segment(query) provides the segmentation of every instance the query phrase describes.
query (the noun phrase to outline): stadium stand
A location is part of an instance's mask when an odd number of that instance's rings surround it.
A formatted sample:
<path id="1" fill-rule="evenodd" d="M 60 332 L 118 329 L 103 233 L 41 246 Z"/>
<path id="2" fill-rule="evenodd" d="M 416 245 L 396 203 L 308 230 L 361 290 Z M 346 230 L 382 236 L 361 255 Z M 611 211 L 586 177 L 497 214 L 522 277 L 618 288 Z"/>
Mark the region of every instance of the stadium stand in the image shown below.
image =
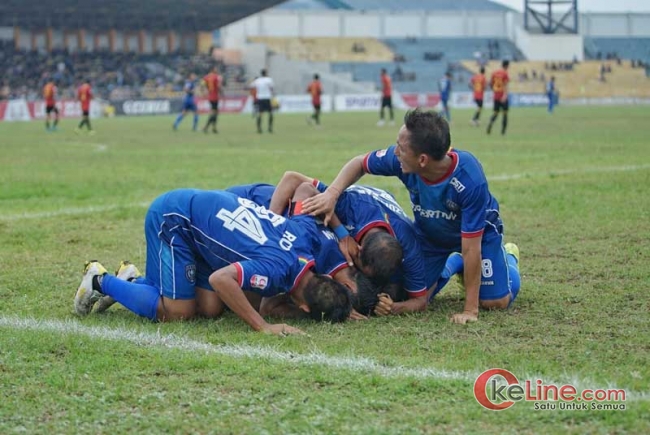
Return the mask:
<path id="1" fill-rule="evenodd" d="M 393 60 L 393 53 L 384 43 L 372 38 L 289 38 L 267 37 L 250 37 L 249 42 L 266 44 L 269 49 L 275 52 L 283 54 L 290 60 L 304 60 L 314 62 L 388 62 Z"/>
<path id="2" fill-rule="evenodd" d="M 358 10 L 384 10 L 397 11 L 430 10 L 461 10 L 484 11 L 501 11 L 509 9 L 499 4 L 483 0 L 384 0 L 380 1 L 372 0 L 344 0 L 343 2 L 353 9 Z"/>
<path id="3" fill-rule="evenodd" d="M 623 37 L 617 38 L 601 38 L 585 37 L 585 54 L 586 58 L 594 60 L 610 60 L 618 58 L 624 59 L 637 60 L 644 62 L 650 62 L 650 38 L 627 38 Z"/>

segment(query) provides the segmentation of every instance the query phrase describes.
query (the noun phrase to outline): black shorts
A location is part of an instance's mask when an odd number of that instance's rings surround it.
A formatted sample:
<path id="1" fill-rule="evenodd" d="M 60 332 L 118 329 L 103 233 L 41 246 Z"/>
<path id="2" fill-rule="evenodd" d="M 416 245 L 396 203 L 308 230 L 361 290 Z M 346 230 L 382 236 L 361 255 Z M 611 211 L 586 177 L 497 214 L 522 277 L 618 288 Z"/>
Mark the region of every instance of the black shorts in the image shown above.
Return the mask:
<path id="1" fill-rule="evenodd" d="M 210 101 L 211 109 L 214 110 L 218 110 L 219 106 L 219 102 L 218 100 L 216 101 Z"/>
<path id="2" fill-rule="evenodd" d="M 392 108 L 392 97 L 388 96 L 389 97 L 384 96 L 383 98 L 382 96 L 381 108 L 387 107 Z"/>
<path id="3" fill-rule="evenodd" d="M 263 112 L 272 112 L 271 101 L 270 99 L 259 99 L 258 102 L 258 111 L 262 113 Z"/>
<path id="4" fill-rule="evenodd" d="M 504 102 L 496 100 L 494 102 L 494 111 L 497 112 L 502 111 L 500 110 L 507 111 L 508 111 L 509 105 L 507 100 Z"/>
<path id="5" fill-rule="evenodd" d="M 50 105 L 52 106 L 47 105 L 45 110 L 48 115 L 52 112 L 53 112 L 56 114 L 60 113 L 59 112 L 55 105 Z"/>
<path id="6" fill-rule="evenodd" d="M 475 99 L 474 101 L 478 108 L 482 108 L 483 106 L 483 100 L 481 99 Z"/>
<path id="7" fill-rule="evenodd" d="M 83 111 L 82 112 L 82 113 L 84 117 L 88 117 L 89 115 L 89 110 L 85 110 Z"/>
<path id="8" fill-rule="evenodd" d="M 319 111 L 321 110 L 321 104 L 313 104 L 313 106 L 314 110 Z"/>

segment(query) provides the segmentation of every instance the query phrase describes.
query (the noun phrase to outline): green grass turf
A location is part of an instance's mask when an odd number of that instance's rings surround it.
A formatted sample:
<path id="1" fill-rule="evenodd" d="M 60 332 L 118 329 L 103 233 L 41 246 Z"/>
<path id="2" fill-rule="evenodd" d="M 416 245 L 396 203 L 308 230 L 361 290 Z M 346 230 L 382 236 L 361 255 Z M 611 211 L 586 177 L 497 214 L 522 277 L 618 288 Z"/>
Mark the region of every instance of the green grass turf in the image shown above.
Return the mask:
<path id="1" fill-rule="evenodd" d="M 522 290 L 513 307 L 505 312 L 482 312 L 478 323 L 464 326 L 449 324 L 449 315 L 462 308 L 463 295 L 454 283 L 441 293 L 426 313 L 337 325 L 296 322 L 309 336 L 283 339 L 254 333 L 235 316 L 171 324 L 151 324 L 116 306 L 107 313 L 77 320 L 71 306 L 85 259 L 98 259 L 113 270 L 121 259 L 129 259 L 143 269 L 145 256 L 143 220 L 147 204 L 161 193 L 178 187 L 219 188 L 250 182 L 277 182 L 285 170 L 296 170 L 330 182 L 349 158 L 394 143 L 399 126 L 375 128 L 376 113 L 325 114 L 322 129 L 308 128 L 303 115 L 276 115 L 275 134 L 258 135 L 249 115 L 220 116 L 219 135 L 192 133 L 190 118 L 174 134 L 171 116 L 94 120 L 97 136 L 74 135 L 75 120 L 63 121 L 59 132 L 46 134 L 43 123 L 0 123 L 0 319 L 0 382 L 4 397 L 0 406 L 0 433 L 255 433 L 650 433 L 650 399 L 638 395 L 650 391 L 648 312 L 650 279 L 647 265 L 650 258 L 650 161 L 648 109 L 644 107 L 560 108 L 552 117 L 542 109 L 512 109 L 508 134 L 489 136 L 468 124 L 471 111 L 453 111 L 452 142 L 455 147 L 471 151 L 481 160 L 502 210 L 507 240 L 517 242 L 521 251 Z M 14 325 L 16 317 L 75 322 L 79 325 L 181 337 L 217 346 L 239 344 L 301 355 L 315 352 L 344 359 L 365 358 L 384 366 L 477 373 L 493 367 L 505 367 L 520 378 L 537 373 L 544 381 L 580 381 L 584 389 L 615 385 L 636 394 L 623 411 L 535 411 L 532 403 L 518 403 L 501 413 L 483 410 L 472 396 L 472 380 L 402 375 L 385 377 L 377 372 L 283 362 L 270 357 L 240 357 L 95 338 L 80 333 L 27 329 Z M 407 192 L 395 178 L 365 176 L 361 182 L 390 190 L 408 211 Z"/>

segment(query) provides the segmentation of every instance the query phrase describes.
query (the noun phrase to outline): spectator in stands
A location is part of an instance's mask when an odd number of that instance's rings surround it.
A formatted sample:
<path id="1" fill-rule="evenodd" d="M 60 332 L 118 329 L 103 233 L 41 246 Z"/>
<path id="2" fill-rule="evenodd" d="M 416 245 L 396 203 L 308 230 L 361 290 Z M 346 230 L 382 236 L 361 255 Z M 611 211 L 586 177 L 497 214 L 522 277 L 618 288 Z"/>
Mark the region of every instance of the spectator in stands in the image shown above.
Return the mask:
<path id="1" fill-rule="evenodd" d="M 394 125 L 394 116 L 392 102 L 392 81 L 385 68 L 382 68 L 380 76 L 382 89 L 382 96 L 380 112 L 380 118 L 376 125 L 380 127 L 385 125 L 384 116 L 384 108 L 387 107 L 389 111 L 390 121 L 390 125 Z"/>
<path id="2" fill-rule="evenodd" d="M 404 73 L 402 69 L 398 64 L 392 76 L 395 81 L 403 81 L 404 79 Z"/>
<path id="3" fill-rule="evenodd" d="M 599 78 L 601 82 L 605 82 L 606 80 L 605 74 L 606 72 L 606 68 L 604 62 L 600 67 L 600 76 Z"/>

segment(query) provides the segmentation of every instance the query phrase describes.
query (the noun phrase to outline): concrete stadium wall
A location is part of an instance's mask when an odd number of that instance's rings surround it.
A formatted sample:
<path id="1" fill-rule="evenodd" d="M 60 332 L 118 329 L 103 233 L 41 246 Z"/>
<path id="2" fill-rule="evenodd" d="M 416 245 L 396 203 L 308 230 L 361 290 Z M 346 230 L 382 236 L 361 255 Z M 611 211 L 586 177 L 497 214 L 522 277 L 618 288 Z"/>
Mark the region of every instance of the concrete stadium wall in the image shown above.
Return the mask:
<path id="1" fill-rule="evenodd" d="M 528 60 L 540 60 L 571 61 L 575 58 L 582 61 L 584 57 L 584 39 L 582 35 L 560 34 L 549 35 L 543 34 L 535 34 L 527 32 L 521 27 L 515 28 L 515 37 L 514 42 Z"/>
<path id="2" fill-rule="evenodd" d="M 579 22 L 579 31 L 583 36 L 596 37 L 650 37 L 650 14 L 645 13 L 631 14 L 622 13 L 620 14 L 609 13 L 598 14 L 595 13 L 591 14 L 581 14 Z"/>

